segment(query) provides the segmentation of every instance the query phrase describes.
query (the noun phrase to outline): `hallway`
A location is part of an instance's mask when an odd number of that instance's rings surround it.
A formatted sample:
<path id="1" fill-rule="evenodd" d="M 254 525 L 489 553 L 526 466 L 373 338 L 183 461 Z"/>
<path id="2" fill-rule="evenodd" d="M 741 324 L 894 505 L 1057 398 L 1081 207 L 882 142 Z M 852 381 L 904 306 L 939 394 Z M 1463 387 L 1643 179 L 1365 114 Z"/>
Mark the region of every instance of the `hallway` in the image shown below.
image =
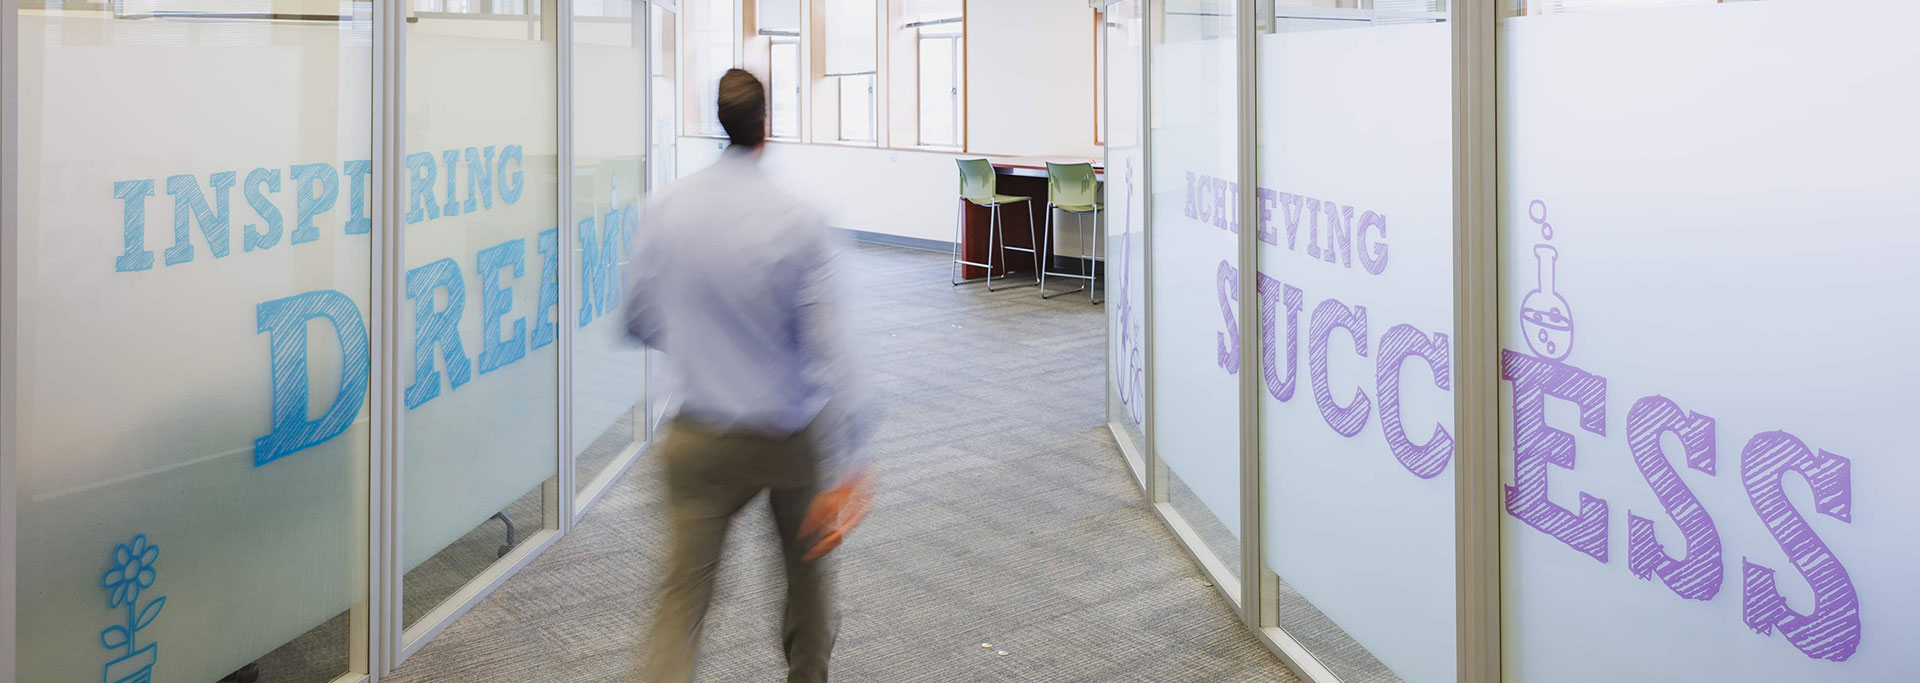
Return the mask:
<path id="1" fill-rule="evenodd" d="M 1080 295 L 1042 301 L 1031 285 L 989 293 L 979 284 L 949 287 L 947 255 L 870 245 L 850 246 L 839 266 L 854 300 L 855 343 L 886 413 L 873 445 L 883 488 L 874 513 L 841 552 L 840 580 L 844 621 L 833 665 L 836 681 L 1295 681 L 1246 629 L 1146 505 L 1104 422 L 1102 310 Z M 400 682 L 622 681 L 654 607 L 653 588 L 664 550 L 665 527 L 655 459 L 644 456 L 572 532 L 400 667 L 389 680 Z M 764 681 L 783 670 L 774 636 L 782 590 L 766 507 L 756 502 L 735 523 L 703 652 L 702 681 Z M 1003 657 L 979 647 L 985 641 L 1010 653 Z"/>

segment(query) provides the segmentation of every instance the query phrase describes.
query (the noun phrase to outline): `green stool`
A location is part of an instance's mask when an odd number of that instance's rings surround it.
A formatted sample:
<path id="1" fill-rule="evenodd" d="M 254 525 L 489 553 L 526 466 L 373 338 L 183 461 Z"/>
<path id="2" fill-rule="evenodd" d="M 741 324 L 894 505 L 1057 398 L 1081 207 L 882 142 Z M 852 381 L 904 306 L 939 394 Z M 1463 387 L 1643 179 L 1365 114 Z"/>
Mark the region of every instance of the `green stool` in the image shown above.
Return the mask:
<path id="1" fill-rule="evenodd" d="M 1030 197 L 998 194 L 996 174 L 990 161 L 983 159 L 958 159 L 960 178 L 960 202 L 952 254 L 952 283 L 957 286 L 965 282 L 958 273 L 962 265 L 987 268 L 988 290 L 993 291 L 993 279 L 1004 279 L 1007 275 L 994 276 L 994 238 L 998 238 L 1003 261 L 1006 250 L 1034 253 L 1037 266 L 1040 252 L 1037 241 L 1032 241 L 1036 248 L 1010 247 L 1005 242 L 1001 209 L 1002 205 L 1024 203 L 1028 206 L 1030 240 L 1035 240 L 1034 229 L 1033 205 Z M 987 264 L 963 260 L 960 250 L 967 203 L 991 209 Z"/>
<path id="2" fill-rule="evenodd" d="M 1074 214 L 1081 239 L 1081 258 L 1076 259 L 1076 273 L 1054 272 L 1051 266 L 1052 249 L 1046 247 L 1036 258 L 1040 265 L 1040 284 L 1043 298 L 1086 291 L 1094 304 L 1100 303 L 1093 293 L 1097 280 L 1098 264 L 1103 262 L 1097 251 L 1102 240 L 1087 229 L 1081 217 L 1093 216 L 1093 231 L 1100 231 L 1099 213 L 1104 209 L 1100 199 L 1098 180 L 1091 163 L 1059 164 L 1048 162 L 1048 180 L 1047 225 L 1042 234 L 1050 244 L 1053 238 L 1053 218 L 1055 210 Z M 1047 292 L 1045 281 L 1048 275 L 1088 281 L 1081 288 L 1064 292 Z"/>

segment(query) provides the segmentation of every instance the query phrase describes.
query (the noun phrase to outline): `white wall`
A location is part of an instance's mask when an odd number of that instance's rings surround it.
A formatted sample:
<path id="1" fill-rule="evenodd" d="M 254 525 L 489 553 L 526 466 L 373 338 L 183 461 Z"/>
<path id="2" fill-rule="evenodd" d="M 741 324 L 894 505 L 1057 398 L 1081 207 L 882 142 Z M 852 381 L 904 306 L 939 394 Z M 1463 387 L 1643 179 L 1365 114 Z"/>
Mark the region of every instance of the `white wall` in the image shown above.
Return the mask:
<path id="1" fill-rule="evenodd" d="M 902 237 L 952 242 L 958 177 L 953 159 L 997 155 L 1068 155 L 1102 157 L 1102 148 L 1094 144 L 1096 86 L 1094 15 L 1083 0 L 968 0 L 968 153 L 866 148 L 825 144 L 770 143 L 766 164 L 778 180 L 826 210 L 835 227 Z M 724 147 L 724 140 L 683 136 L 679 145 L 679 172 L 684 176 L 712 163 Z M 1077 253 L 1079 239 L 1071 217 L 1066 217 L 1058 241 L 1071 247 L 1059 253 Z"/>
<path id="2" fill-rule="evenodd" d="M 1094 14 L 1084 0 L 969 0 L 967 5 L 968 151 L 985 154 L 1100 156 L 1100 147 L 1095 144 L 1096 63 Z"/>
<path id="3" fill-rule="evenodd" d="M 956 158 L 967 158 L 967 154 L 876 149 L 832 145 L 771 143 L 764 162 L 768 170 L 782 185 L 826 212 L 833 227 L 944 242 L 953 241 L 958 189 Z M 699 170 L 715 160 L 724 142 L 701 138 L 681 138 L 682 175 Z"/>

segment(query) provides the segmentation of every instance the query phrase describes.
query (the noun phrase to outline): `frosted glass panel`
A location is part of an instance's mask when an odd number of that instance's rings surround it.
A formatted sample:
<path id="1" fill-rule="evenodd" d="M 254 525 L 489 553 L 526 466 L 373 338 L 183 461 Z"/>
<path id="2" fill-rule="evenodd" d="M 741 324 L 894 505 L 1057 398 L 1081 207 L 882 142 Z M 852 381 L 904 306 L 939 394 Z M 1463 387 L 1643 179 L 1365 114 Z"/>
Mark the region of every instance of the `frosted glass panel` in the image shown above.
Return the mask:
<path id="1" fill-rule="evenodd" d="M 1143 56 L 1145 45 L 1144 1 L 1122 0 L 1107 7 L 1104 18 L 1106 101 L 1101 105 L 1107 132 L 1107 239 L 1105 275 L 1107 279 L 1109 420 L 1132 443 L 1137 455 L 1144 456 L 1145 384 L 1145 289 L 1146 237 L 1144 143 L 1145 80 Z M 1144 462 L 1132 460 L 1136 475 L 1144 478 Z"/>
<path id="2" fill-rule="evenodd" d="M 368 216 L 373 81 L 370 18 L 363 15 L 268 24 L 229 19 L 116 18 L 110 10 L 72 6 L 20 12 L 19 50 L 18 227 L 18 299 L 18 658 L 4 663 L 20 681 L 214 681 L 252 665 L 264 680 L 323 681 L 350 672 L 351 609 L 365 603 L 366 494 L 371 244 Z M 312 12 L 310 4 L 261 1 L 256 10 Z"/>
<path id="3" fill-rule="evenodd" d="M 1280 625 L 1344 681 L 1455 681 L 1454 542 L 1451 362 L 1453 272 L 1450 29 L 1445 23 L 1383 24 L 1358 22 L 1259 37 L 1260 141 L 1258 205 L 1261 426 L 1263 544 L 1266 565 L 1278 574 Z"/>
<path id="4" fill-rule="evenodd" d="M 1920 670 L 1920 596 L 1913 584 L 1920 539 L 1913 531 L 1920 471 L 1909 437 L 1920 370 L 1905 341 L 1920 333 L 1920 273 L 1911 266 L 1920 243 L 1913 189 L 1919 186 L 1916 74 L 1920 74 L 1920 7 L 1904 0 L 1767 1 L 1509 18 L 1501 25 L 1501 296 L 1505 505 L 1507 677 L 1514 681 L 1911 681 Z"/>
<path id="5" fill-rule="evenodd" d="M 1241 307 L 1236 299 L 1238 206 L 1231 190 L 1237 171 L 1235 43 L 1231 1 L 1187 2 L 1184 12 L 1167 12 L 1160 6 L 1161 41 L 1151 49 L 1153 223 L 1155 234 L 1152 251 L 1154 324 L 1155 438 L 1157 451 L 1183 485 L 1174 488 L 1175 503 L 1194 525 L 1212 538 L 1207 545 L 1237 572 L 1239 510 L 1238 318 Z"/>
<path id="6" fill-rule="evenodd" d="M 627 340 L 618 312 L 622 295 L 622 272 L 631 254 L 645 182 L 645 11 L 645 0 L 608 0 L 629 5 L 617 21 L 594 17 L 574 18 L 573 205 L 576 239 L 568 248 L 576 276 L 566 285 L 573 288 L 577 309 L 568 319 L 576 326 L 572 349 L 572 437 L 575 459 L 575 489 L 584 491 L 604 470 L 647 440 L 645 352 Z"/>
<path id="7" fill-rule="evenodd" d="M 406 309 L 402 316 L 406 415 L 403 465 L 403 623 L 410 625 L 481 572 L 519 540 L 542 528 L 557 461 L 557 336 L 560 325 L 579 323 L 582 312 L 558 310 L 558 266 L 563 255 L 557 225 L 556 49 L 542 15 L 424 17 L 408 26 L 407 83 Z M 471 25 L 516 24 L 518 30 L 476 36 Z"/>

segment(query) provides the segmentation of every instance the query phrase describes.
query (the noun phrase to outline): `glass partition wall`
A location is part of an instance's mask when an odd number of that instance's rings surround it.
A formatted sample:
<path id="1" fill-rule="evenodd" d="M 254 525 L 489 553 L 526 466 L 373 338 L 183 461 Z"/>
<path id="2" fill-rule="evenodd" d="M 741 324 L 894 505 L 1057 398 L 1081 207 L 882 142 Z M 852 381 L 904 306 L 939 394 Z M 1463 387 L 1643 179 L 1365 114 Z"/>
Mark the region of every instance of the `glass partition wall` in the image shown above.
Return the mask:
<path id="1" fill-rule="evenodd" d="M 1451 371 L 1453 311 L 1450 28 L 1443 3 L 1350 3 L 1344 8 L 1281 0 L 1257 32 L 1257 183 L 1250 197 L 1254 203 L 1259 337 L 1261 543 L 1266 567 L 1273 571 L 1278 624 L 1342 681 L 1447 680 L 1454 671 L 1454 507 Z"/>
<path id="2" fill-rule="evenodd" d="M 577 274 L 567 285 L 573 294 L 570 317 L 576 327 L 570 353 L 572 385 L 570 401 L 576 512 L 584 512 L 593 495 L 604 490 L 648 439 L 646 355 L 627 339 L 619 311 L 623 296 L 622 275 L 632 254 L 647 177 L 647 94 L 650 83 L 646 50 L 648 6 L 644 0 L 612 0 L 599 13 L 589 15 L 576 4 L 572 40 L 572 218 L 576 238 L 567 246 Z"/>
<path id="3" fill-rule="evenodd" d="M 1920 406 L 1899 388 L 1920 379 L 1920 364 L 1886 344 L 1915 319 L 1920 277 L 1902 263 L 1920 251 L 1914 165 L 1920 48 L 1902 32 L 1920 23 L 1920 9 L 1899 0 L 1238 0 L 1114 0 L 1104 4 L 1110 223 L 1109 422 L 1128 460 L 1141 460 L 1147 498 L 1210 578 L 1239 602 L 1238 616 L 1293 671 L 1310 681 L 1911 680 L 1920 677 L 1910 580 L 1920 538 L 1905 529 L 1920 471 L 1891 425 Z M 1136 11 L 1145 57 L 1126 50 Z M 1134 192 L 1145 199 L 1139 221 L 1125 220 Z M 1138 95 L 1147 126 L 1129 119 Z"/>
<path id="4" fill-rule="evenodd" d="M 5 597 L 19 624 L 8 680 L 216 680 L 251 667 L 287 681 L 326 681 L 367 669 L 354 646 L 367 627 L 369 476 L 369 313 L 374 301 L 367 195 L 374 140 L 372 23 L 366 4 L 325 20 L 272 22 L 221 16 L 199 19 L 143 17 L 133 3 L 83 6 L 32 2 L 19 5 L 4 40 L 17 50 L 18 116 L 7 121 L 9 183 L 5 288 L 17 309 L 6 327 L 9 476 L 3 496 L 17 512 L 17 591 Z M 294 11 L 292 0 L 273 0 L 267 11 Z"/>
<path id="5" fill-rule="evenodd" d="M 1920 464 L 1899 425 L 1920 406 L 1910 387 L 1920 376 L 1920 364 L 1898 341 L 1920 321 L 1920 273 L 1909 264 L 1920 248 L 1916 112 L 1920 107 L 1920 43 L 1911 38 L 1920 7 L 1897 0 L 1608 3 L 1520 2 L 1499 23 L 1500 370 L 1511 395 L 1500 405 L 1506 497 L 1503 531 L 1508 676 L 1517 680 L 1719 680 L 1888 681 L 1920 678 L 1920 592 L 1913 587 Z M 1593 59 L 1599 45 L 1636 45 Z"/>
<path id="6" fill-rule="evenodd" d="M 1146 22 L 1144 0 L 1120 0 L 1101 8 L 1101 36 L 1107 87 L 1100 88 L 1105 100 L 1101 105 L 1106 133 L 1107 198 L 1109 211 L 1106 255 L 1115 266 L 1107 268 L 1108 358 L 1108 418 L 1137 479 L 1145 483 L 1146 350 L 1145 291 L 1147 174 L 1145 140 L 1146 92 L 1145 88 Z"/>
<path id="7" fill-rule="evenodd" d="M 1237 12 L 1231 0 L 1170 0 L 1149 4 L 1148 91 L 1148 220 L 1154 228 L 1145 256 L 1154 275 L 1146 293 L 1155 343 L 1147 370 L 1155 389 L 1147 404 L 1153 415 L 1152 447 L 1165 471 L 1151 481 L 1155 504 L 1164 502 L 1177 529 L 1197 547 L 1202 562 L 1220 565 L 1220 586 L 1231 599 L 1238 599 L 1242 490 L 1238 439 L 1242 418 L 1237 375 L 1241 371 L 1238 321 L 1243 301 L 1237 294 L 1238 218 L 1233 194 L 1241 152 L 1238 118 Z"/>
<path id="8" fill-rule="evenodd" d="M 563 311 L 545 283 L 559 274 L 543 257 L 559 238 L 556 18 L 551 3 L 525 12 L 490 16 L 416 12 L 406 36 L 406 232 L 402 354 L 398 360 L 407 380 L 402 454 L 403 628 L 410 628 L 482 573 L 514 549 L 523 533 L 545 528 L 555 516 L 559 354 L 554 320 Z"/>
<path id="9" fill-rule="evenodd" d="M 560 536 L 649 441 L 649 354 L 619 334 L 620 272 L 632 246 L 644 193 L 672 178 L 674 3 L 661 0 L 370 3 L 62 2 L 0 0 L 0 140 L 0 511 L 2 681 L 362 681 L 389 671 Z"/>

